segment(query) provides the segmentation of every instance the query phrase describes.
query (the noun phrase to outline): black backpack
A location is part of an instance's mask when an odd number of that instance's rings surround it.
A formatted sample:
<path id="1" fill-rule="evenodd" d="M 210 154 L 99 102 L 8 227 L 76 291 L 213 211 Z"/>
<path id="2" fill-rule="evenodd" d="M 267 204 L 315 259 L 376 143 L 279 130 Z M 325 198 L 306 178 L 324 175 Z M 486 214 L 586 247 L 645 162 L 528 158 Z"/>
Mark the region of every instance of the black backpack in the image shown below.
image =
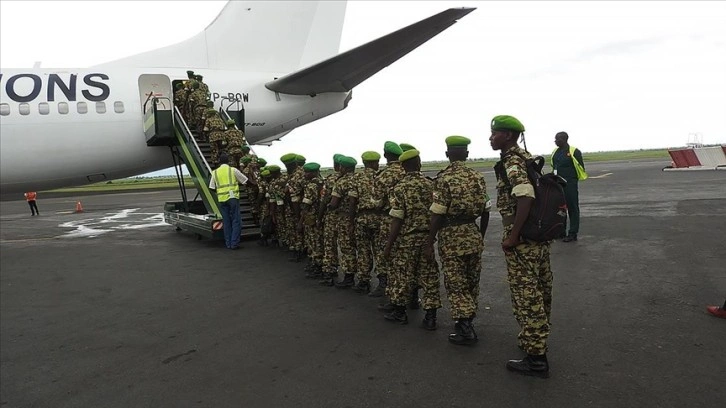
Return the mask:
<path id="1" fill-rule="evenodd" d="M 542 174 L 545 160 L 541 155 L 528 159 L 518 153 L 513 153 L 521 157 L 525 162 L 527 175 L 535 190 L 535 199 L 527 219 L 521 231 L 521 236 L 526 239 L 537 242 L 545 242 L 564 237 L 566 231 L 567 207 L 564 189 L 566 182 L 563 178 L 552 173 Z M 506 184 L 510 185 L 502 160 L 495 167 L 495 171 Z"/>

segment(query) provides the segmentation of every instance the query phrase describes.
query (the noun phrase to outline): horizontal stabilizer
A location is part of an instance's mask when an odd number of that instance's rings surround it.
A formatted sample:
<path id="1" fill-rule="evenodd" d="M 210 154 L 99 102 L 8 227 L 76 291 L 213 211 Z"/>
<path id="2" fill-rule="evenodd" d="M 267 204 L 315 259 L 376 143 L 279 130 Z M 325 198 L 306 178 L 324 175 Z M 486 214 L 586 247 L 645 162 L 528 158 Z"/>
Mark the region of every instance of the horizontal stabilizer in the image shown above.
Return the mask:
<path id="1" fill-rule="evenodd" d="M 327 92 L 347 92 L 370 77 L 407 54 L 454 24 L 459 19 L 472 12 L 476 8 L 452 8 L 418 22 L 409 26 L 309 67 L 269 82 L 265 86 L 270 90 L 284 94 L 303 95 L 314 95 Z"/>

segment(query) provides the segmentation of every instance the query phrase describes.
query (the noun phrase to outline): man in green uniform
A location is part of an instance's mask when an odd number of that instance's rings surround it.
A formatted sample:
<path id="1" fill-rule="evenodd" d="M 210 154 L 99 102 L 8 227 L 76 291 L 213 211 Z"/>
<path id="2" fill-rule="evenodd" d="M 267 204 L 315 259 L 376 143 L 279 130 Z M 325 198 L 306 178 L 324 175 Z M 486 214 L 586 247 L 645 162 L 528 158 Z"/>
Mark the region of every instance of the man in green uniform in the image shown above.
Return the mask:
<path id="1" fill-rule="evenodd" d="M 295 262 L 299 262 L 303 259 L 304 255 L 302 234 L 298 232 L 297 227 L 300 216 L 300 204 L 301 204 L 305 181 L 303 168 L 298 163 L 298 157 L 302 157 L 294 153 L 289 153 L 282 156 L 281 160 L 286 166 L 288 177 L 285 189 L 286 233 L 288 240 L 289 249 L 292 253 L 290 260 Z"/>
<path id="2" fill-rule="evenodd" d="M 465 164 L 469 154 L 467 147 L 470 143 L 470 139 L 460 136 L 451 136 L 446 138 L 447 154 L 451 164 L 437 175 L 433 197 L 433 203 L 430 208 L 432 214 L 429 238 L 425 254 L 430 260 L 434 259 L 434 243 L 438 232 L 438 245 L 445 286 L 451 308 L 452 319 L 456 321 L 454 333 L 450 334 L 449 341 L 459 345 L 473 344 L 478 340 L 472 322 L 477 312 L 482 254 L 484 247 L 483 237 L 488 226 L 491 201 L 487 195 L 485 178 L 481 172 L 468 168 Z M 474 222 L 481 216 L 479 228 Z"/>
<path id="3" fill-rule="evenodd" d="M 261 232 L 258 244 L 262 246 L 268 246 L 269 244 L 268 240 L 272 233 L 272 223 L 269 217 L 269 211 L 266 198 L 270 177 L 270 171 L 263 167 L 260 172 L 260 176 L 257 183 L 258 193 L 255 203 L 255 207 L 257 207 L 259 212 L 259 222 L 261 226 Z"/>
<path id="4" fill-rule="evenodd" d="M 303 231 L 303 235 L 308 249 L 310 253 L 311 266 L 308 270 L 307 278 L 322 278 L 323 244 L 322 226 L 318 226 L 317 219 L 317 213 L 320 203 L 321 192 L 323 181 L 319 174 L 320 164 L 311 162 L 303 165 L 303 169 L 305 176 L 305 181 L 304 192 L 301 207 L 302 215 L 299 224 L 298 229 Z"/>
<path id="5" fill-rule="evenodd" d="M 337 211 L 329 210 L 329 205 L 332 199 L 332 193 L 338 180 L 341 176 L 341 169 L 339 161 L 344 156 L 340 154 L 333 155 L 334 172 L 325 177 L 321 194 L 321 200 L 318 212 L 318 225 L 320 225 L 323 231 L 323 275 L 320 284 L 326 286 L 334 286 L 335 282 L 334 278 L 338 275 L 337 269 L 338 265 L 338 240 L 340 221 L 340 217 Z"/>
<path id="6" fill-rule="evenodd" d="M 219 164 L 219 156 L 221 152 L 226 150 L 226 141 L 224 136 L 225 132 L 225 124 L 215 109 L 209 108 L 207 111 L 203 129 L 209 141 L 211 149 L 211 161 L 210 166 L 215 167 Z"/>
<path id="7" fill-rule="evenodd" d="M 285 223 L 284 200 L 284 190 L 287 180 L 287 175 L 281 173 L 280 167 L 276 165 L 271 165 L 267 167 L 271 174 L 271 179 L 269 184 L 267 196 L 268 200 L 268 210 L 272 221 L 273 229 L 273 242 L 276 242 L 278 246 L 282 246 L 286 244 L 286 239 L 284 227 Z"/>
<path id="8" fill-rule="evenodd" d="M 580 219 L 579 204 L 578 181 L 585 180 L 588 176 L 585 170 L 582 155 L 579 149 L 569 145 L 568 141 L 569 137 L 565 131 L 556 133 L 555 140 L 555 144 L 559 147 L 553 151 L 551 158 L 551 163 L 554 173 L 565 179 L 567 183 L 564 189 L 567 206 L 567 210 L 569 221 L 569 226 L 567 236 L 562 240 L 565 242 L 577 241 L 577 235 L 579 231 L 579 223 Z"/>
<path id="9" fill-rule="evenodd" d="M 199 84 L 200 89 L 204 92 L 205 98 L 205 99 L 209 99 L 211 95 L 209 91 L 209 87 L 203 81 L 203 76 L 201 75 L 195 75 L 195 78 Z"/>
<path id="10" fill-rule="evenodd" d="M 506 364 L 507 369 L 519 373 L 547 378 L 550 374 L 546 355 L 552 297 L 552 273 L 550 265 L 550 242 L 533 242 L 522 239 L 520 233 L 534 201 L 534 188 L 527 175 L 525 159 L 532 158 L 530 154 L 518 146 L 517 141 L 524 131 L 524 127 L 521 122 L 512 116 L 502 115 L 493 118 L 491 122 L 491 131 L 490 142 L 493 149 L 501 151 L 501 159 L 494 168 L 497 179 L 497 205 L 503 221 L 503 235 L 502 246 L 505 256 L 514 314 L 521 330 L 518 336 L 519 346 L 528 355 L 520 360 L 511 360 Z"/>
<path id="11" fill-rule="evenodd" d="M 224 134 L 224 138 L 226 142 L 226 149 L 230 159 L 230 164 L 235 167 L 238 167 L 242 154 L 243 136 L 241 131 L 236 128 L 235 120 L 230 119 L 226 121 L 227 129 Z"/>
<path id="12" fill-rule="evenodd" d="M 203 115 L 207 108 L 207 96 L 201 88 L 199 82 L 195 81 L 191 83 L 191 92 L 189 95 L 187 105 L 187 110 L 189 117 L 188 123 L 189 129 L 193 132 L 197 132 L 204 126 Z"/>
<path id="13" fill-rule="evenodd" d="M 418 150 L 414 149 L 402 153 L 399 159 L 406 173 L 402 181 L 395 186 L 389 198 L 391 208 L 389 212 L 391 219 L 391 225 L 383 256 L 387 259 L 392 259 L 394 273 L 390 274 L 389 289 L 390 300 L 394 309 L 383 316 L 386 320 L 406 324 L 408 320 L 406 309 L 406 305 L 414 301 L 413 297 L 417 297 L 417 288 L 421 287 L 423 291 L 422 302 L 427 314 L 422 324 L 425 329 L 435 330 L 436 312 L 441 306 L 439 290 L 439 276 L 438 267 L 433 259 L 423 255 L 429 237 L 430 215 L 429 209 L 432 203 L 434 184 L 420 172 L 421 162 Z"/>
<path id="14" fill-rule="evenodd" d="M 186 117 L 186 113 L 185 110 L 189 93 L 187 88 L 185 88 L 184 83 L 180 82 L 176 84 L 174 95 L 174 105 L 179 111 L 182 115 L 182 117 Z"/>
<path id="15" fill-rule="evenodd" d="M 383 215 L 380 219 L 381 221 L 377 243 L 374 249 L 379 251 L 378 259 L 382 262 L 376 266 L 376 271 L 379 285 L 368 295 L 372 297 L 381 297 L 387 293 L 387 283 L 392 266 L 388 259 L 383 258 L 383 251 L 390 232 L 390 226 L 391 222 L 390 217 L 387 216 L 390 210 L 390 203 L 389 199 L 392 189 L 396 185 L 404 178 L 405 172 L 399 161 L 399 157 L 403 152 L 399 145 L 387 140 L 384 144 L 384 157 L 387 161 L 386 166 L 377 175 L 374 183 L 375 197 L 377 201 L 379 210 Z M 392 304 L 389 302 L 380 306 L 381 310 L 388 311 L 392 311 Z"/>
<path id="16" fill-rule="evenodd" d="M 352 182 L 352 188 L 348 191 L 348 195 L 351 213 L 348 215 L 354 219 L 355 238 L 357 254 L 357 283 L 352 289 L 358 293 L 368 293 L 370 289 L 371 272 L 376 258 L 376 265 L 380 264 L 378 257 L 380 253 L 376 247 L 382 214 L 378 208 L 378 203 L 374 194 L 374 182 L 379 166 L 380 154 L 374 151 L 368 151 L 363 153 L 361 157 L 364 165 L 364 170 L 354 174 Z"/>
<path id="17" fill-rule="evenodd" d="M 353 189 L 355 170 L 357 164 L 357 160 L 351 157 L 345 156 L 339 159 L 339 163 L 341 167 L 341 176 L 336 183 L 333 190 L 330 208 L 339 213 L 339 233 L 338 240 L 340 248 L 340 266 L 344 273 L 344 279 L 336 283 L 336 287 L 343 289 L 354 285 L 354 279 L 357 268 L 357 257 L 355 243 L 354 221 L 350 216 L 350 201 L 347 194 Z"/>

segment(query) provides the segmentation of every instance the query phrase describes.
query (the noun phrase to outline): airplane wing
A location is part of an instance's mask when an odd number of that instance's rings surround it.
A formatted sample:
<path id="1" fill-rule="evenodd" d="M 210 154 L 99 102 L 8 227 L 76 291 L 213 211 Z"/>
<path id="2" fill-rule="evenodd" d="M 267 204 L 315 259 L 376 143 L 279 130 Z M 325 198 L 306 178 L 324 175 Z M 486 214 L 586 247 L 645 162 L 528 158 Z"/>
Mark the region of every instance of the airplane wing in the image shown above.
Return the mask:
<path id="1" fill-rule="evenodd" d="M 326 92 L 347 92 L 373 75 L 407 54 L 454 24 L 459 19 L 472 12 L 476 8 L 452 8 L 430 17 L 363 45 L 328 59 L 265 84 L 266 88 L 279 93 L 297 95 L 314 95 Z"/>

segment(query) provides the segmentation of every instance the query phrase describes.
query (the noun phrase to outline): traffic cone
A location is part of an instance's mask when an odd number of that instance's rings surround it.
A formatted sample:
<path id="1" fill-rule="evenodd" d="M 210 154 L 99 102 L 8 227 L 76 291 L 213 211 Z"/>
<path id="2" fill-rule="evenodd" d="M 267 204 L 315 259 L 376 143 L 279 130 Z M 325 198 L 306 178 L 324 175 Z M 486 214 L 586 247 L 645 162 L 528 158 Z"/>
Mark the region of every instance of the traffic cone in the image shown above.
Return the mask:
<path id="1" fill-rule="evenodd" d="M 75 213 L 81 213 L 83 212 L 83 208 L 81 203 L 79 200 L 76 205 Z"/>

